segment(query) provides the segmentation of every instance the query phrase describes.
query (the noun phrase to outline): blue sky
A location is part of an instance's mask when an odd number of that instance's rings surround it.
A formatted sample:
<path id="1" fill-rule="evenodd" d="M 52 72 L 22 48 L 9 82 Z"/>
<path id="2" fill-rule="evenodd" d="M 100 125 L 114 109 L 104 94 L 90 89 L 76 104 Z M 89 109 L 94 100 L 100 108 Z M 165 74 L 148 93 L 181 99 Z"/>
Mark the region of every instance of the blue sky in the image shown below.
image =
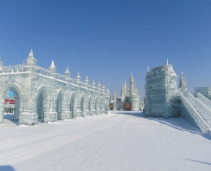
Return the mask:
<path id="1" fill-rule="evenodd" d="M 140 91 L 141 99 L 144 95 L 145 74 L 148 66 L 152 68 L 165 64 L 167 57 L 170 64 L 173 64 L 174 69 L 178 76 L 183 70 L 189 90 L 193 91 L 196 86 L 211 86 L 211 0 L 196 1 L 192 0 L 147 0 L 143 1 L 127 0 L 80 0 L 62 1 L 24 0 L 20 1 L 12 0 L 0 0 L 0 55 L 5 65 L 20 64 L 26 59 L 31 48 L 33 49 L 35 57 L 39 66 L 47 68 L 53 59 L 59 73 L 63 73 L 67 65 L 71 73 L 71 77 L 75 77 L 79 70 L 83 81 L 86 75 L 89 76 L 90 83 L 94 79 L 109 88 L 111 92 L 120 92 L 121 85 L 125 80 L 128 86 L 130 71 L 133 73 L 136 85 Z"/>

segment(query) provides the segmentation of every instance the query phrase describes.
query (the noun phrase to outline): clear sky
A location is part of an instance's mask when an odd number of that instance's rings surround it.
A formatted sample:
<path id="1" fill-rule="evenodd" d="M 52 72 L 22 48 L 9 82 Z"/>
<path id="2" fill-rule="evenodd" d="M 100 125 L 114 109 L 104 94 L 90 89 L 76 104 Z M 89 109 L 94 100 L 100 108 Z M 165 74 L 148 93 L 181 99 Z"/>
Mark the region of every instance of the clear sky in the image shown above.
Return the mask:
<path id="1" fill-rule="evenodd" d="M 109 88 L 111 92 L 120 92 L 121 85 L 125 80 L 128 86 L 130 74 L 132 70 L 136 85 L 140 91 L 141 99 L 143 99 L 144 93 L 145 76 L 147 67 L 153 68 L 165 64 L 167 57 L 170 64 L 173 64 L 175 71 L 179 77 L 183 70 L 189 90 L 193 91 L 196 86 L 211 86 L 211 1 L 209 0 L 148 0 L 143 1 L 127 0 L 65 0 L 53 0 L 49 1 L 39 0 L 0 0 L 0 55 L 5 65 L 21 64 L 27 57 L 31 48 L 33 49 L 35 57 L 39 66 L 46 68 L 50 65 L 52 59 L 54 61 L 58 72 L 63 73 L 68 65 L 72 77 L 75 77 L 79 70 L 83 81 L 88 75 L 90 82 L 94 79 Z"/>

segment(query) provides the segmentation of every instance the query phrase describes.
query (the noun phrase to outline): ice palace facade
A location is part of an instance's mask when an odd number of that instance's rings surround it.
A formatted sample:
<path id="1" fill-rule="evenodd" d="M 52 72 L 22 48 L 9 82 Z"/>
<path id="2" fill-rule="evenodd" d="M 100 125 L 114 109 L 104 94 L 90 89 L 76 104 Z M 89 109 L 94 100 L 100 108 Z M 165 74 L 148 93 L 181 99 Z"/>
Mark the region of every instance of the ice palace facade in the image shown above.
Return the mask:
<path id="1" fill-rule="evenodd" d="M 179 117 L 180 116 L 190 123 L 199 128 L 202 132 L 207 133 L 211 133 L 211 101 L 209 100 L 210 96 L 210 90 L 211 88 L 207 87 L 201 87 L 195 88 L 195 92 L 193 94 L 188 91 L 184 75 L 182 72 L 178 88 L 177 83 L 177 79 L 178 77 L 174 71 L 172 65 L 168 64 L 168 60 L 166 65 L 160 66 L 147 71 L 145 79 L 146 80 L 145 87 L 145 100 L 144 98 L 145 103 L 144 114 L 147 118 L 148 116 L 157 117 L 165 117 L 163 118 Z"/>
<path id="2" fill-rule="evenodd" d="M 67 67 L 64 74 L 56 73 L 56 68 L 53 61 L 48 69 L 45 69 L 36 65 L 36 59 L 34 58 L 33 51 L 31 50 L 25 64 L 10 66 L 3 66 L 3 63 L 0 59 L 0 123 L 4 123 L 4 101 L 8 90 L 13 91 L 15 98 L 14 121 L 19 122 L 19 124 L 34 125 L 38 124 L 38 119 L 42 122 L 54 122 L 54 121 L 80 117 L 89 116 L 108 113 L 109 107 L 110 93 L 108 89 L 106 91 L 105 87 L 100 85 L 100 81 L 96 86 L 94 80 L 90 86 L 88 76 L 83 83 L 79 73 L 77 74 L 75 79 L 70 77 L 70 73 Z"/>

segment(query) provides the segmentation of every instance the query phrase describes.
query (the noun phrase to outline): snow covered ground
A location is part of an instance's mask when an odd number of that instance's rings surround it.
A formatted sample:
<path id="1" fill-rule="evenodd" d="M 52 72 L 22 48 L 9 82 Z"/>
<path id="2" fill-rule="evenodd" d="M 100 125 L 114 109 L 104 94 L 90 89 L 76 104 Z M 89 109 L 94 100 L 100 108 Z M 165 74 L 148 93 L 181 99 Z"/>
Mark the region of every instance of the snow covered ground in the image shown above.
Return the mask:
<path id="1" fill-rule="evenodd" d="M 116 112 L 108 115 L 104 115 L 81 118 L 73 119 L 66 121 L 62 121 L 47 124 L 41 123 L 37 126 L 28 127 L 30 126 L 17 125 L 9 120 L 11 115 L 6 115 L 5 124 L 0 125 L 0 170 L 11 171 L 66 171 L 150 171 L 181 171 L 185 170 L 190 171 L 211 170 L 211 138 L 203 134 L 196 128 L 190 125 L 180 118 L 167 120 L 160 118 L 147 118 L 143 117 L 142 113 L 128 112 Z"/>

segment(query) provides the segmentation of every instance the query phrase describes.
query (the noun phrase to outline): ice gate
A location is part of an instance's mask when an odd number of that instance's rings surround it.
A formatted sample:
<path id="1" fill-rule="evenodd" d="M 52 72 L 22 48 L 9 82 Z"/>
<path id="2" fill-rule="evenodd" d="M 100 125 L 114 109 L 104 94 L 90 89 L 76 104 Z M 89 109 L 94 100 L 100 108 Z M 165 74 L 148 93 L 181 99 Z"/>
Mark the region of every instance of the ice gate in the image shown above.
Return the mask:
<path id="1" fill-rule="evenodd" d="M 1 59 L 0 62 L 0 123 L 4 123 L 4 101 L 7 91 L 10 90 L 14 93 L 16 104 L 15 103 L 14 121 L 19 122 L 19 124 L 34 125 L 38 124 L 38 119 L 42 122 L 49 122 L 91 115 L 106 114 L 109 109 L 110 92 L 100 85 L 100 82 L 96 87 L 94 79 L 91 86 L 89 83 L 88 76 L 83 83 L 78 72 L 76 79 L 71 78 L 67 67 L 64 75 L 56 73 L 56 68 L 53 61 L 48 69 L 45 69 L 36 65 L 36 60 L 31 49 L 25 64 L 10 66 L 3 66 Z"/>

